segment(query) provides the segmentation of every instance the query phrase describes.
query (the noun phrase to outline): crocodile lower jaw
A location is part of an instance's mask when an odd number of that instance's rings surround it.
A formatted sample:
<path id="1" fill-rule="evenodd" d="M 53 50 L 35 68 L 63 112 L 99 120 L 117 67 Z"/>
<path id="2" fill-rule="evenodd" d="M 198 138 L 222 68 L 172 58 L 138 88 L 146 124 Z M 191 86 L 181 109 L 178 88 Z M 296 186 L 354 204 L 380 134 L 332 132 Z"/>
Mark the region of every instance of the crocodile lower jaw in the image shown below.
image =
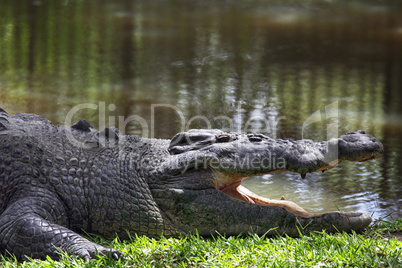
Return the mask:
<path id="1" fill-rule="evenodd" d="M 301 207 L 295 203 L 291 201 L 285 200 L 275 200 L 262 197 L 254 193 L 245 187 L 240 184 L 245 178 L 240 176 L 235 178 L 229 175 L 225 175 L 221 173 L 215 173 L 215 187 L 220 191 L 230 196 L 242 201 L 258 205 L 269 206 L 278 206 L 283 208 L 297 216 L 304 217 L 312 217 L 317 214 L 309 213 Z"/>

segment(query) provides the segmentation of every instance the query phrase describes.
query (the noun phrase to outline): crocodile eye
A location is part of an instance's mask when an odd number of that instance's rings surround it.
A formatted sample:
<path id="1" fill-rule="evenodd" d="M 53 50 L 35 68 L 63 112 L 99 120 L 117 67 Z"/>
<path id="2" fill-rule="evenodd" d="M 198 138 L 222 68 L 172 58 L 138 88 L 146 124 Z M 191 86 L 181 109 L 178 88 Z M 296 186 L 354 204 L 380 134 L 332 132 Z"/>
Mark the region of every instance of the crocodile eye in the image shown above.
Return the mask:
<path id="1" fill-rule="evenodd" d="M 196 150 L 207 146 L 212 144 L 216 142 L 216 137 L 220 131 L 216 130 L 188 130 L 190 131 L 180 133 L 174 136 L 171 141 L 168 149 L 170 153 L 175 154 L 183 153 L 192 150 Z"/>
<path id="2" fill-rule="evenodd" d="M 222 135 L 217 135 L 216 137 L 216 141 L 220 143 L 227 142 L 231 141 L 231 136 L 227 134 L 220 134 Z"/>
<path id="3" fill-rule="evenodd" d="M 208 133 L 204 133 L 200 131 L 199 133 L 185 132 L 180 133 L 174 136 L 172 140 L 171 139 L 170 147 L 177 146 L 186 146 L 191 145 L 196 143 L 203 144 L 209 144 L 213 142 L 214 141 L 214 137 Z"/>
<path id="4" fill-rule="evenodd" d="M 247 134 L 247 136 L 250 142 L 258 142 L 262 141 L 262 137 L 259 135 L 251 134 Z"/>
<path id="5" fill-rule="evenodd" d="M 259 142 L 263 140 L 259 137 L 251 137 L 248 139 L 252 142 Z"/>

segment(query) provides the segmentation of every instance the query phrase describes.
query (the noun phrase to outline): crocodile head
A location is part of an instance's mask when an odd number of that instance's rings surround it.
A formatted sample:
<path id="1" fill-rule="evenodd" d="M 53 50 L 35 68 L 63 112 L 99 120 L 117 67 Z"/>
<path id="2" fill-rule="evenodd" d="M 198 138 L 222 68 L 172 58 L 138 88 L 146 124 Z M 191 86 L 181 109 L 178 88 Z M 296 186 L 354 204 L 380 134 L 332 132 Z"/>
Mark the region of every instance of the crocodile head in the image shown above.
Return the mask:
<path id="1" fill-rule="evenodd" d="M 342 161 L 365 161 L 380 157 L 383 152 L 383 146 L 378 140 L 362 131 L 351 132 L 334 139 L 322 142 L 314 142 L 310 140 L 285 140 L 275 139 L 259 134 L 244 135 L 216 130 L 191 130 L 176 135 L 171 141 L 168 149 L 170 156 L 163 166 L 164 179 L 171 182 L 168 193 L 152 190 L 156 198 L 169 195 L 173 197 L 174 204 L 160 204 L 168 206 L 163 210 L 176 224 L 186 231 L 192 231 L 194 225 L 199 233 L 207 233 L 214 230 L 229 234 L 256 232 L 264 233 L 275 227 L 277 232 L 297 235 L 300 229 L 308 230 L 349 231 L 353 230 L 360 231 L 369 225 L 371 218 L 368 214 L 336 212 L 320 214 L 309 213 L 293 202 L 284 200 L 272 200 L 257 195 L 241 185 L 242 180 L 251 176 L 280 172 L 298 172 L 303 179 L 307 173 L 327 170 Z M 159 202 L 164 202 L 162 197 Z"/>

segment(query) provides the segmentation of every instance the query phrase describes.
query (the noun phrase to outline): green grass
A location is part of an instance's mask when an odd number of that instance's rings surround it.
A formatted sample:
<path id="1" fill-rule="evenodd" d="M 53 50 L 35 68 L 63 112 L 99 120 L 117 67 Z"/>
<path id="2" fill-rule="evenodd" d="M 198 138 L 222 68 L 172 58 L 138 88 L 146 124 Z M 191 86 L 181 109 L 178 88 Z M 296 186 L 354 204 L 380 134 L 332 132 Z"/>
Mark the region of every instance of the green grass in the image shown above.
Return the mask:
<path id="1" fill-rule="evenodd" d="M 402 242 L 396 238 L 402 238 L 402 220 L 395 220 L 391 221 L 377 220 L 362 234 L 348 233 L 328 234 L 323 232 L 297 238 L 283 237 L 266 238 L 253 235 L 225 238 L 218 235 L 212 238 L 206 239 L 195 235 L 187 237 L 151 239 L 143 236 L 139 237 L 134 237 L 129 241 L 108 241 L 96 236 L 89 239 L 106 246 L 113 247 L 123 252 L 125 259 L 116 261 L 106 256 L 100 257 L 87 263 L 78 258 L 62 255 L 61 261 L 45 260 L 34 260 L 22 262 L 18 262 L 10 258 L 0 257 L 1 267 L 99 267 L 103 266 L 114 267 L 402 267 Z"/>

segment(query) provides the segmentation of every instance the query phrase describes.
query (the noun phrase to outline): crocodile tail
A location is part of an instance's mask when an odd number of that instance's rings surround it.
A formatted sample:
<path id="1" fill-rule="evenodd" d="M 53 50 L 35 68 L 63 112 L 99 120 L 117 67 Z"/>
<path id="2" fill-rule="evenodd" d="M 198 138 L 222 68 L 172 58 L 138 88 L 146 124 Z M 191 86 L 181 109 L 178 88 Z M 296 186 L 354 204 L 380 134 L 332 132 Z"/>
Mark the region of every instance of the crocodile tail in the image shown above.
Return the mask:
<path id="1" fill-rule="evenodd" d="M 7 127 L 10 123 L 8 118 L 9 116 L 8 114 L 4 109 L 0 108 L 0 132 L 7 129 Z"/>

